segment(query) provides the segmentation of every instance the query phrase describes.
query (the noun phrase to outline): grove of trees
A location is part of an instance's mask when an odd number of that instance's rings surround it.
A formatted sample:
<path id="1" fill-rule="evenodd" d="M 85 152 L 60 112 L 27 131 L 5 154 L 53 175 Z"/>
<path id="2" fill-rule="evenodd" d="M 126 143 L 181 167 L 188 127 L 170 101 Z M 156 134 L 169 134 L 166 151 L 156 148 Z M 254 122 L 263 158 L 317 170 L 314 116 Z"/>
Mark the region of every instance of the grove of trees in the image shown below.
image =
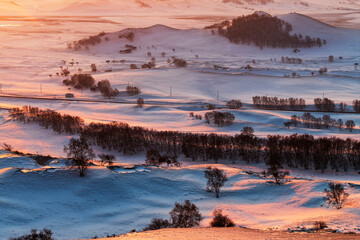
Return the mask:
<path id="1" fill-rule="evenodd" d="M 291 35 L 292 25 L 276 17 L 274 17 L 265 14 L 261 15 L 255 13 L 251 15 L 243 16 L 234 19 L 230 22 L 225 22 L 212 26 L 218 28 L 219 35 L 226 37 L 232 42 L 246 44 L 254 44 L 261 48 L 265 47 L 278 48 L 299 48 L 301 47 L 308 48 L 317 46 L 320 47 L 327 42 L 319 38 L 315 38 L 308 36 L 303 36 L 300 34 L 295 34 Z"/>
<path id="2" fill-rule="evenodd" d="M 253 98 L 253 102 L 254 106 L 258 108 L 271 109 L 284 109 L 301 110 L 305 108 L 306 107 L 305 100 L 301 98 L 280 98 L 276 97 L 260 96 L 254 96 Z"/>

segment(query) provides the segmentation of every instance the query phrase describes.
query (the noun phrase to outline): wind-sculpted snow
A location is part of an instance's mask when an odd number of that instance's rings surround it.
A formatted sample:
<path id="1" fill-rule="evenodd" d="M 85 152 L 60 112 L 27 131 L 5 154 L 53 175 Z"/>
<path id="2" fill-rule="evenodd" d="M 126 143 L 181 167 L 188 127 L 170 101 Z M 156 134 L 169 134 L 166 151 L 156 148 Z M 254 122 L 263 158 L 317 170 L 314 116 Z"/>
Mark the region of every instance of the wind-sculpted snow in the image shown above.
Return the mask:
<path id="1" fill-rule="evenodd" d="M 229 180 L 221 191 L 221 195 L 219 199 L 214 198 L 213 194 L 206 191 L 206 181 L 203 170 L 211 164 L 202 164 L 179 168 L 153 168 L 149 171 L 120 172 L 113 171 L 105 167 L 91 167 L 86 177 L 80 179 L 74 169 L 59 169 L 55 171 L 32 171 L 24 172 L 8 169 L 0 170 L 1 193 L 0 198 L 0 211 L 2 215 L 0 238 L 4 239 L 27 232 L 32 228 L 41 229 L 45 227 L 52 229 L 57 239 L 92 238 L 90 237 L 124 233 L 134 229 L 141 230 L 150 222 L 151 218 L 156 217 L 166 218 L 175 202 L 181 202 L 188 199 L 197 205 L 204 217 L 201 223 L 203 227 L 208 226 L 211 219 L 211 213 L 213 209 L 220 208 L 234 220 L 236 224 L 246 227 L 261 229 L 267 228 L 280 229 L 295 228 L 299 226 L 311 227 L 314 221 L 321 219 L 325 220 L 329 227 L 341 231 L 351 231 L 360 232 L 359 220 L 360 216 L 358 211 L 360 194 L 359 189 L 346 184 L 348 182 L 359 184 L 355 179 L 344 182 L 347 190 L 350 194 L 348 205 L 342 210 L 336 210 L 331 207 L 325 207 L 323 189 L 327 187 L 328 180 L 332 179 L 331 175 L 324 175 L 327 180 L 321 180 L 308 178 L 304 179 L 299 176 L 282 186 L 277 186 L 268 179 L 261 178 L 258 172 L 253 173 L 236 168 L 219 165 L 213 165 L 222 168 L 229 175 Z"/>

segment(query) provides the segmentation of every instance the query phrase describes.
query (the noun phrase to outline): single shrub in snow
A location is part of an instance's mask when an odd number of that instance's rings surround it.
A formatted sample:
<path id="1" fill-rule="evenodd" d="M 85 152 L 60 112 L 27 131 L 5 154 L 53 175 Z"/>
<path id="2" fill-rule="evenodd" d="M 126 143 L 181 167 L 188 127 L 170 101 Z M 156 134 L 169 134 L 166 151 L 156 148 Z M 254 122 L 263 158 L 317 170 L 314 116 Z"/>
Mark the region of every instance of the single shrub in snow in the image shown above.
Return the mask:
<path id="1" fill-rule="evenodd" d="M 187 61 L 183 59 L 178 59 L 180 58 L 173 57 L 173 61 L 172 63 L 177 67 L 186 67 L 187 65 Z"/>
<path id="2" fill-rule="evenodd" d="M 136 64 L 130 64 L 130 69 L 138 69 L 138 68 Z"/>
<path id="3" fill-rule="evenodd" d="M 202 217 L 197 206 L 189 201 L 190 200 L 185 200 L 183 204 L 179 203 L 175 203 L 175 206 L 171 212 L 170 211 L 171 226 L 175 228 L 189 228 L 197 226 L 199 226 Z"/>
<path id="4" fill-rule="evenodd" d="M 328 226 L 327 225 L 324 221 L 315 221 L 314 224 L 314 229 L 319 230 L 324 229 Z"/>
<path id="5" fill-rule="evenodd" d="M 220 188 L 224 186 L 225 183 L 228 179 L 225 172 L 224 171 L 217 168 L 210 168 L 205 171 L 205 177 L 207 180 L 207 191 L 213 192 L 214 191 L 216 195 L 217 199 L 219 196 Z"/>
<path id="6" fill-rule="evenodd" d="M 234 227 L 235 225 L 233 221 L 227 216 L 222 214 L 222 210 L 220 209 L 215 209 L 212 214 L 213 214 L 214 217 L 210 224 L 211 227 Z"/>
<path id="7" fill-rule="evenodd" d="M 29 234 L 14 238 L 9 238 L 9 240 L 54 240 L 56 239 L 52 237 L 53 234 L 51 230 L 45 228 L 39 232 L 38 233 L 36 229 L 32 229 L 30 233 L 31 234 Z"/>
<path id="8" fill-rule="evenodd" d="M 168 220 L 159 218 L 153 218 L 148 226 L 144 228 L 144 231 L 152 230 L 156 230 L 164 228 L 170 228 L 171 226 L 170 222 Z"/>
<path id="9" fill-rule="evenodd" d="M 329 189 L 324 189 L 324 193 L 326 194 L 325 198 L 328 204 L 329 204 L 333 205 L 336 209 L 340 209 L 344 206 L 346 201 L 349 196 L 349 195 L 345 190 L 344 186 L 339 183 L 335 183 L 331 182 L 330 184 L 329 182 Z"/>

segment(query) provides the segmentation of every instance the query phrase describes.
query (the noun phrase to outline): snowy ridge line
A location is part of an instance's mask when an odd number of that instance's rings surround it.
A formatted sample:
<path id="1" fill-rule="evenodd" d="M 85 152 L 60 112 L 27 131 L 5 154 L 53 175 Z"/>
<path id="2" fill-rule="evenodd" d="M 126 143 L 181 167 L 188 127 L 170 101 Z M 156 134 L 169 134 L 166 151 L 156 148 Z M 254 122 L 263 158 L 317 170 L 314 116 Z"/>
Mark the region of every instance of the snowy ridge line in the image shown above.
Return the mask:
<path id="1" fill-rule="evenodd" d="M 85 99 L 74 99 L 58 98 L 40 97 L 20 96 L 4 95 L 0 95 L 0 98 L 6 98 L 25 99 L 53 101 L 62 101 L 77 102 L 98 103 L 121 104 L 136 105 L 136 102 L 118 101 L 108 101 Z M 264 110 L 269 111 L 292 112 L 303 112 L 316 113 L 320 113 L 349 114 L 360 114 L 360 113 L 352 111 L 342 111 L 344 112 L 336 111 L 331 112 L 320 110 L 307 110 L 285 109 L 275 109 L 248 107 L 250 108 L 244 108 L 236 111 L 241 111 L 247 109 Z M 208 102 L 198 103 L 187 102 L 183 103 L 159 102 L 150 101 L 145 103 L 145 105 L 150 106 L 181 106 L 185 105 L 200 106 L 206 106 Z M 214 110 L 229 109 L 231 108 L 225 107 L 218 107 Z M 8 110 L 11 108 L 1 107 L 0 106 L 0 110 Z M 254 104 L 247 103 L 243 102 L 243 104 L 250 106 Z M 234 111 L 237 109 L 232 109 L 230 110 Z M 206 110 L 208 109 L 203 109 Z"/>

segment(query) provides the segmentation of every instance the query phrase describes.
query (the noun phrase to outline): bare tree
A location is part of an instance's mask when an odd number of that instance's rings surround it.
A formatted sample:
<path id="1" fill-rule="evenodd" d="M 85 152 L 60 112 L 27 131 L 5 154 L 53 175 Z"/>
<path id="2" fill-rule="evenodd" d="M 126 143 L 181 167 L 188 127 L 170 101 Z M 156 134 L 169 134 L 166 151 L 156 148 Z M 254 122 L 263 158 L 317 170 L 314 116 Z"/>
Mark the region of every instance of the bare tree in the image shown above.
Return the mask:
<path id="1" fill-rule="evenodd" d="M 348 130 L 351 132 L 353 131 L 353 129 L 355 126 L 356 125 L 353 120 L 347 120 L 345 124 Z"/>
<path id="2" fill-rule="evenodd" d="M 209 169 L 205 171 L 205 177 L 207 180 L 207 190 L 212 191 L 210 192 L 215 191 L 216 197 L 219 198 L 219 196 L 220 188 L 224 186 L 225 183 L 228 179 L 225 172 L 224 171 L 217 168 L 209 168 Z"/>
<path id="3" fill-rule="evenodd" d="M 144 104 L 144 99 L 142 98 L 138 98 L 137 101 L 137 106 L 140 108 L 142 108 Z"/>
<path id="4" fill-rule="evenodd" d="M 90 148 L 88 144 L 84 138 L 77 139 L 71 138 L 68 146 L 64 146 L 64 152 L 67 153 L 67 157 L 71 159 L 75 167 L 77 167 L 79 174 L 80 177 L 84 177 L 87 169 L 88 167 L 89 161 L 95 157 L 95 155 L 93 152 L 92 148 Z"/>
<path id="5" fill-rule="evenodd" d="M 331 189 L 324 189 L 324 193 L 326 194 L 325 200 L 326 198 L 327 203 L 332 205 L 337 209 L 341 209 L 344 205 L 349 195 L 345 190 L 345 189 L 340 183 L 336 183 L 330 182 L 329 184 L 329 188 Z"/>

